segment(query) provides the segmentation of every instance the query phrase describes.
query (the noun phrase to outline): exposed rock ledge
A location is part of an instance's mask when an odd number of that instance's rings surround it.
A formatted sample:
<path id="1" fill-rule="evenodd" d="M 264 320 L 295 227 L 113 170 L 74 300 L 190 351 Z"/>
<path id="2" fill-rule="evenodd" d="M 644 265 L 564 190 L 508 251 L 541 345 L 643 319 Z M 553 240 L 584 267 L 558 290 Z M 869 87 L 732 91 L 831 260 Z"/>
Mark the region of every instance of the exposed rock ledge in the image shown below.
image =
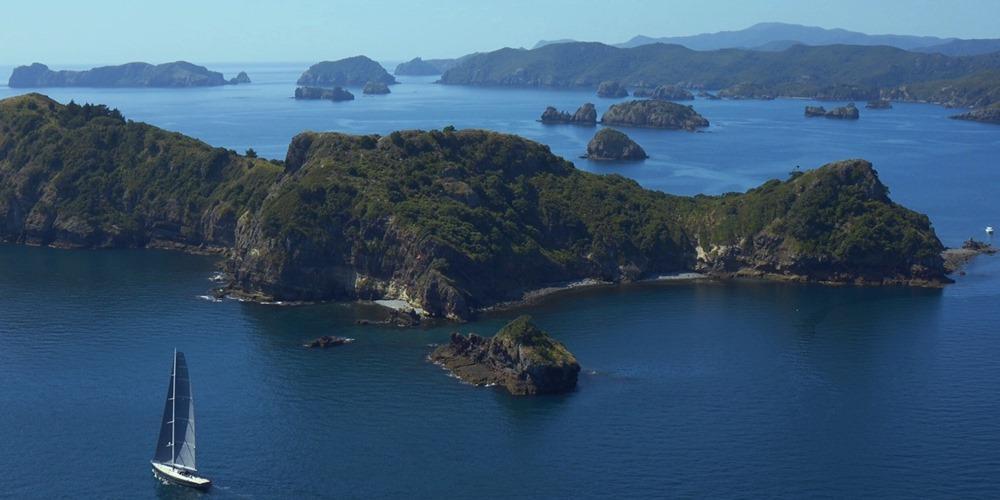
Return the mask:
<path id="1" fill-rule="evenodd" d="M 962 269 L 977 256 L 983 254 L 992 255 L 998 252 L 997 248 L 988 243 L 977 241 L 971 238 L 964 242 L 961 248 L 950 248 L 941 253 L 944 260 L 944 265 L 946 270 L 949 274 L 957 272 L 963 275 Z"/>
<path id="2" fill-rule="evenodd" d="M 562 393 L 572 391 L 576 386 L 580 366 L 575 357 L 559 342 L 553 339 L 533 323 L 530 316 L 521 316 L 504 326 L 492 339 L 473 334 L 464 337 L 458 333 L 453 333 L 449 344 L 438 347 L 429 357 L 431 361 L 444 367 L 460 379 L 477 386 L 499 385 L 514 395 L 529 395 Z"/>

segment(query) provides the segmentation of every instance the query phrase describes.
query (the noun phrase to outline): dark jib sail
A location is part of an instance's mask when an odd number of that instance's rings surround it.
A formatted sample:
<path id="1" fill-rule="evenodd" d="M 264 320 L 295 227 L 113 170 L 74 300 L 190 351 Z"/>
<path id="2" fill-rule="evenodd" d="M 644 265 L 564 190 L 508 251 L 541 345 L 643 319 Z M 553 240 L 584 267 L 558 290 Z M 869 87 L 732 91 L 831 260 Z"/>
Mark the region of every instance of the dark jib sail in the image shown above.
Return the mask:
<path id="1" fill-rule="evenodd" d="M 194 407 L 189 376 L 184 354 L 175 351 L 174 364 L 170 379 L 160 432 L 153 461 L 191 470 L 196 470 L 195 445 L 195 430 Z"/>

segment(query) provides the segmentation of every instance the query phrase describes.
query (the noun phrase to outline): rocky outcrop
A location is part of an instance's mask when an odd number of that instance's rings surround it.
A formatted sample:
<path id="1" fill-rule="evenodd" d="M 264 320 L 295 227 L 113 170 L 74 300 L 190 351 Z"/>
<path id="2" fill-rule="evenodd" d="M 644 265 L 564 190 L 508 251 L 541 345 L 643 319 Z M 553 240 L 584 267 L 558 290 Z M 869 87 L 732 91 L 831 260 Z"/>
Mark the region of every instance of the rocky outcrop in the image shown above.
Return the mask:
<path id="1" fill-rule="evenodd" d="M 29 66 L 21 66 L 14 69 L 8 84 L 12 88 L 39 87 L 194 87 L 219 86 L 234 83 L 225 80 L 221 73 L 208 70 L 207 68 L 182 61 L 156 65 L 140 62 L 114 66 L 99 67 L 84 71 L 50 70 L 45 64 L 35 63 Z"/>
<path id="2" fill-rule="evenodd" d="M 624 133 L 610 128 L 604 128 L 599 130 L 588 144 L 586 158 L 591 160 L 602 161 L 642 160 L 649 157 L 644 150 Z"/>
<path id="3" fill-rule="evenodd" d="M 592 103 L 585 103 L 577 109 L 577 111 L 572 115 L 567 112 L 560 111 L 551 106 L 547 107 L 541 116 L 540 121 L 547 124 L 556 124 L 565 123 L 583 125 L 596 125 L 597 119 L 597 115 L 595 107 Z"/>
<path id="4" fill-rule="evenodd" d="M 997 253 L 998 249 L 989 243 L 978 241 L 970 238 L 959 248 L 950 248 L 941 253 L 944 260 L 944 267 L 949 274 L 957 273 L 964 274 L 962 269 L 979 255 L 993 255 Z"/>
<path id="5" fill-rule="evenodd" d="M 653 99 L 673 101 L 684 100 L 693 100 L 694 96 L 692 93 L 680 87 L 672 85 L 660 85 L 654 89 L 649 93 L 648 97 Z"/>
<path id="6" fill-rule="evenodd" d="M 875 110 L 884 109 L 892 109 L 892 105 L 891 101 L 884 99 L 874 99 L 876 100 L 871 100 L 865 105 L 866 109 L 877 109 Z"/>
<path id="7" fill-rule="evenodd" d="M 951 116 L 950 118 L 959 120 L 974 121 L 993 124 L 1000 124 L 1000 103 L 988 107 L 978 109 L 957 115 Z"/>
<path id="8" fill-rule="evenodd" d="M 629 95 L 626 87 L 619 81 L 605 81 L 600 83 L 597 89 L 597 96 L 604 98 L 619 98 L 626 97 Z"/>
<path id="9" fill-rule="evenodd" d="M 529 316 L 522 316 L 504 326 L 492 339 L 472 334 L 465 336 L 453 332 L 449 343 L 435 349 L 429 357 L 431 361 L 444 367 L 461 380 L 477 386 L 497 385 L 513 395 L 531 395 L 563 393 L 573 391 L 576 387 L 580 366 L 575 357 L 559 342 L 553 339 L 534 324 Z"/>
<path id="10" fill-rule="evenodd" d="M 363 88 L 362 92 L 366 95 L 383 95 L 391 93 L 389 86 L 384 83 L 378 82 L 367 82 Z"/>
<path id="11" fill-rule="evenodd" d="M 251 81 L 248 75 L 245 71 L 240 71 L 237 76 L 230 79 L 229 83 L 234 85 L 241 84 L 250 84 Z"/>
<path id="12" fill-rule="evenodd" d="M 705 91 L 701 91 L 698 93 L 698 97 L 701 98 L 709 100 L 718 100 L 722 98 L 716 94 L 714 94 L 710 92 Z"/>
<path id="13" fill-rule="evenodd" d="M 842 107 L 838 107 L 828 111 L 823 106 L 806 106 L 804 113 L 806 117 L 823 117 L 837 119 L 844 119 L 855 120 L 859 119 L 860 114 L 854 103 L 850 103 L 847 105 Z"/>
<path id="14" fill-rule="evenodd" d="M 396 80 L 377 62 L 367 57 L 361 55 L 334 61 L 324 61 L 313 65 L 301 75 L 296 84 L 302 86 L 324 87 L 345 86 L 362 86 L 369 82 L 376 82 L 388 85 L 395 84 Z"/>
<path id="15" fill-rule="evenodd" d="M 608 125 L 686 130 L 692 131 L 709 126 L 709 121 L 699 114 L 690 106 L 682 105 L 667 101 L 651 100 L 635 100 L 612 105 L 603 115 L 601 123 Z"/>
<path id="16" fill-rule="evenodd" d="M 350 92 L 338 86 L 333 88 L 303 87 L 298 87 L 295 92 L 295 99 L 304 100 L 320 100 L 345 101 L 354 100 L 355 96 Z"/>

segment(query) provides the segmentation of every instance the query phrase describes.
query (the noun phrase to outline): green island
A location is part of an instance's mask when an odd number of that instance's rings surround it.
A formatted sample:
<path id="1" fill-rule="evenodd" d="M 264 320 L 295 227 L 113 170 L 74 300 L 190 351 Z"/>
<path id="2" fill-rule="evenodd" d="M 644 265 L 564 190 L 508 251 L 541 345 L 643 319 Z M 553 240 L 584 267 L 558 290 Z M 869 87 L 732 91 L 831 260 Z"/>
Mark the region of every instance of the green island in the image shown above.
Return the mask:
<path id="1" fill-rule="evenodd" d="M 940 243 L 927 217 L 892 202 L 871 164 L 861 159 L 842 161 L 766 183 L 745 193 L 686 197 L 649 190 L 622 176 L 584 173 L 543 145 L 517 136 L 479 130 L 398 131 L 384 136 L 305 132 L 292 139 L 285 161 L 270 161 L 212 146 L 191 138 L 123 118 L 119 112 L 97 105 L 60 104 L 38 93 L 0 100 L 0 241 L 73 248 L 150 247 L 221 253 L 230 279 L 229 292 L 263 300 L 313 301 L 393 298 L 403 300 L 436 317 L 467 319 L 484 309 L 520 299 L 533 290 L 583 280 L 628 282 L 693 271 L 720 277 L 740 276 L 831 283 L 939 285 L 947 282 Z"/>

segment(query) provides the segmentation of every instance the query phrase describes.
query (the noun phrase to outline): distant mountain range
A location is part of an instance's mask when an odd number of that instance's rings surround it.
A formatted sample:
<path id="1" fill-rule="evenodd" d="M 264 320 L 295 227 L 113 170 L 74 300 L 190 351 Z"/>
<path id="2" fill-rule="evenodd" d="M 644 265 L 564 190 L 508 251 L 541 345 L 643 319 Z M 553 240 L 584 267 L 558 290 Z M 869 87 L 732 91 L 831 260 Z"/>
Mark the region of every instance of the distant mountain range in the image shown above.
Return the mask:
<path id="1" fill-rule="evenodd" d="M 876 45 L 885 45 L 912 51 L 943 54 L 955 56 L 984 54 L 1000 50 L 1000 39 L 966 39 L 887 34 L 873 35 L 841 29 L 830 29 L 786 23 L 768 22 L 756 24 L 743 30 L 717 32 L 686 36 L 664 37 L 657 38 L 639 35 L 625 42 L 613 45 L 624 49 L 657 43 L 674 44 L 701 51 L 731 48 L 739 48 L 766 51 L 780 51 L 797 44 L 818 46 L 838 44 L 871 46 Z M 564 39 L 552 41 L 539 41 L 534 48 L 557 43 L 564 43 L 573 41 Z"/>

